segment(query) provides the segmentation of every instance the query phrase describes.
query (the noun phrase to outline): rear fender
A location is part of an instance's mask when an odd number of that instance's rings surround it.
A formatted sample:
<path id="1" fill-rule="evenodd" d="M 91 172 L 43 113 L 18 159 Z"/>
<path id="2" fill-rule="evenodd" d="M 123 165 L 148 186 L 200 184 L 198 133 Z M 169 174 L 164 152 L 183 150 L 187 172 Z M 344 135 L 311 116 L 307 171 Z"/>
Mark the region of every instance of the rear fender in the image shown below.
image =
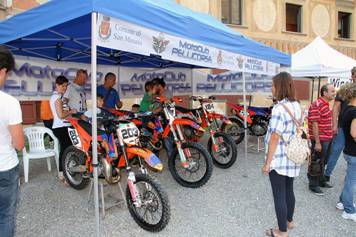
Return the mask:
<path id="1" fill-rule="evenodd" d="M 83 151 L 83 152 L 87 153 L 91 145 L 92 137 L 92 136 L 85 131 L 78 123 L 79 120 L 75 118 L 68 118 L 68 121 L 71 123 L 72 127 L 68 127 L 68 135 L 70 139 L 72 144 L 78 149 Z"/>

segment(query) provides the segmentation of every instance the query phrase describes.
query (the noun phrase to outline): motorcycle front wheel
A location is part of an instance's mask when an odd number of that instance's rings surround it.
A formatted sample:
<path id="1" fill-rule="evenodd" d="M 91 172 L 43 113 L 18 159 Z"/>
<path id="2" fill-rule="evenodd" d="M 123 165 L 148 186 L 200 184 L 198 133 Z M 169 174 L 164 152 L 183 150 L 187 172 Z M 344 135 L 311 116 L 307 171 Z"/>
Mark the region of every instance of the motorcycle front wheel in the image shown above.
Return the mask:
<path id="1" fill-rule="evenodd" d="M 138 196 L 141 200 L 141 206 L 137 207 L 132 199 L 129 187 L 127 185 L 126 192 L 126 200 L 129 211 L 131 215 L 137 224 L 142 228 L 148 231 L 153 232 L 158 232 L 165 228 L 169 221 L 170 217 L 170 206 L 167 194 L 163 190 L 160 184 L 150 176 L 146 174 L 135 174 L 136 181 L 135 183 L 138 194 Z"/>
<path id="2" fill-rule="evenodd" d="M 210 136 L 208 143 L 208 148 L 209 152 L 212 156 L 214 165 L 220 168 L 226 169 L 230 167 L 236 162 L 237 158 L 237 147 L 232 137 L 225 133 L 219 132 L 214 134 L 214 136 L 218 150 L 216 152 L 213 145 L 212 139 Z"/>
<path id="3" fill-rule="evenodd" d="M 182 144 L 182 148 L 185 154 L 187 161 L 188 167 L 183 167 L 182 162 L 181 164 L 180 156 L 177 149 L 176 149 L 171 157 L 169 157 L 168 164 L 169 169 L 174 179 L 181 185 L 185 187 L 194 188 L 198 188 L 202 186 L 207 183 L 210 178 L 212 174 L 213 164 L 211 155 L 208 152 L 201 144 L 193 142 L 186 142 Z"/>

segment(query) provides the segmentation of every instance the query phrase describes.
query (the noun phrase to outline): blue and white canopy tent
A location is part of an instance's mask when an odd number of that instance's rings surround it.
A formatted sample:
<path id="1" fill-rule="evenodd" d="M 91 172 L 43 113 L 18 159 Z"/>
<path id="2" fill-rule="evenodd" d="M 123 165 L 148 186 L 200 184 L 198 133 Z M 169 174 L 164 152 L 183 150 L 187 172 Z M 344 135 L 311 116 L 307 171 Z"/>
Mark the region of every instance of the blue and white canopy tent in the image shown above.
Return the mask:
<path id="1" fill-rule="evenodd" d="M 89 63 L 91 64 L 91 97 L 96 99 L 96 80 L 97 64 L 118 65 L 136 67 L 185 67 L 189 68 L 202 67 L 254 72 L 258 71 L 272 74 L 276 72 L 280 65 L 290 66 L 290 56 L 248 38 L 232 30 L 209 15 L 197 13 L 181 6 L 172 0 L 52 0 L 45 4 L 15 16 L 5 21 L 0 22 L 0 44 L 4 44 L 10 48 L 15 55 L 37 57 L 50 60 Z M 96 215 L 97 236 L 99 236 L 99 216 L 97 178 L 97 168 L 94 172 L 95 211 Z M 97 147 L 96 138 L 97 124 L 93 122 L 92 126 L 93 136 L 93 163 L 97 165 Z M 92 108 L 96 109 L 96 100 L 92 98 Z M 96 114 L 93 114 L 93 120 L 96 121 Z M 244 89 L 244 100 L 246 100 L 246 94 Z"/>

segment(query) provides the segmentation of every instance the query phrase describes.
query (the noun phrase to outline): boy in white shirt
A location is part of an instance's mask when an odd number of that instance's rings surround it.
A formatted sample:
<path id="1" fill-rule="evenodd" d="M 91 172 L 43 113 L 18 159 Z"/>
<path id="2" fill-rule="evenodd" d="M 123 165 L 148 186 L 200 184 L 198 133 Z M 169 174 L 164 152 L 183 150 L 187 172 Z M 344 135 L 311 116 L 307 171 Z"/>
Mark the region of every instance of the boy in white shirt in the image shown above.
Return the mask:
<path id="1" fill-rule="evenodd" d="M 16 207 L 18 197 L 19 181 L 19 161 L 17 155 L 16 150 L 21 151 L 24 146 L 24 137 L 22 125 L 22 114 L 20 105 L 18 100 L 11 96 L 1 91 L 0 92 L 0 107 L 2 111 L 0 114 L 0 129 L 1 133 L 0 140 L 0 237 L 10 237 L 14 236 Z M 14 69 L 15 62 L 11 52 L 5 47 L 0 45 L 0 88 L 2 88 L 9 72 Z"/>

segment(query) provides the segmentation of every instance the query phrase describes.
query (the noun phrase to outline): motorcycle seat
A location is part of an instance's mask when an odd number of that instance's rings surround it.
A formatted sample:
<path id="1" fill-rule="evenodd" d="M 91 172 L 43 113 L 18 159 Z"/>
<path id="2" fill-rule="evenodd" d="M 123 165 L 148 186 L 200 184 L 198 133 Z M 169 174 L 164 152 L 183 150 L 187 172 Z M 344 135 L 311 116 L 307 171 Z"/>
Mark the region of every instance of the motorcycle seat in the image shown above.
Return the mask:
<path id="1" fill-rule="evenodd" d="M 88 134 L 92 135 L 92 125 L 90 123 L 83 120 L 79 120 L 78 122 L 79 126 L 83 128 Z M 102 135 L 105 134 L 105 131 L 101 130 L 102 129 L 97 129 L 97 133 L 98 135 Z"/>
<path id="2" fill-rule="evenodd" d="M 188 109 L 183 107 L 177 106 L 176 105 L 176 110 L 177 110 L 182 113 L 190 113 L 190 112 L 194 114 L 195 115 L 197 114 L 200 109 L 199 108 L 195 109 Z"/>

